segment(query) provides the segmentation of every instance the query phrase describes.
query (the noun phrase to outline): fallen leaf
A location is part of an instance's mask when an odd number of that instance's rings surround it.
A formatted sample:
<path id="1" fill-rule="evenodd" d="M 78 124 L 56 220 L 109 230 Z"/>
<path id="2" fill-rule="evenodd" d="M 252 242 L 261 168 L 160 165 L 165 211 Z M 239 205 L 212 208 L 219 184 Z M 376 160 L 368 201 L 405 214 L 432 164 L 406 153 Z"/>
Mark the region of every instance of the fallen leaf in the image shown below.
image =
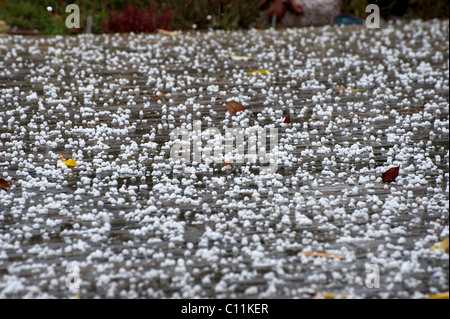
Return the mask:
<path id="1" fill-rule="evenodd" d="M 346 88 L 338 87 L 333 87 L 333 89 L 341 91 L 349 91 L 355 93 L 359 92 L 359 90 L 357 89 Z"/>
<path id="2" fill-rule="evenodd" d="M 226 106 L 228 111 L 231 115 L 235 115 L 237 112 L 244 111 L 245 109 L 245 107 L 241 104 L 235 101 L 229 101 L 231 102 L 226 102 Z"/>
<path id="3" fill-rule="evenodd" d="M 177 36 L 178 34 L 179 33 L 175 31 L 171 31 L 162 29 L 157 29 L 159 33 L 172 36 Z"/>
<path id="4" fill-rule="evenodd" d="M 444 251 L 448 253 L 449 253 L 449 237 L 448 237 L 441 242 L 441 243 L 434 245 L 429 249 L 432 251 L 439 250 Z"/>
<path id="5" fill-rule="evenodd" d="M 229 58 L 233 60 L 247 60 L 252 59 L 252 57 L 246 56 L 241 56 L 229 54 Z"/>
<path id="6" fill-rule="evenodd" d="M 449 299 L 449 291 L 446 292 L 434 295 L 431 295 L 427 298 L 430 299 Z"/>
<path id="7" fill-rule="evenodd" d="M 0 178 L 0 189 L 2 189 L 6 190 L 10 188 L 11 188 L 12 184 L 12 183 L 2 178 Z"/>
<path id="8" fill-rule="evenodd" d="M 163 98 L 168 96 L 165 94 L 156 94 L 158 95 L 153 95 L 154 98 Z"/>
<path id="9" fill-rule="evenodd" d="M 80 294 L 80 290 L 79 288 L 75 296 L 72 298 L 70 299 L 81 299 Z"/>
<path id="10" fill-rule="evenodd" d="M 67 161 L 66 160 L 61 154 L 60 156 L 60 160 L 63 162 Z"/>
<path id="11" fill-rule="evenodd" d="M 325 253 L 317 252 L 301 251 L 300 253 L 306 256 L 311 257 L 319 257 L 332 258 L 345 259 L 345 256 L 342 255 Z"/>
<path id="12" fill-rule="evenodd" d="M 248 73 L 249 76 L 251 76 L 258 73 L 262 75 L 267 75 L 265 74 L 270 73 L 273 71 L 269 69 L 262 69 L 260 70 L 255 70 Z"/>
<path id="13" fill-rule="evenodd" d="M 333 293 L 324 293 L 323 292 L 315 294 L 315 298 L 318 299 L 334 299 L 338 298 L 340 299 L 344 299 L 348 298 L 348 294 L 343 293 L 339 294 Z"/>
<path id="14" fill-rule="evenodd" d="M 78 165 L 74 159 L 72 159 L 74 158 L 70 159 L 66 161 L 65 160 L 65 164 L 69 167 L 77 167 Z"/>
<path id="15" fill-rule="evenodd" d="M 222 164 L 225 166 L 230 166 L 231 168 L 232 164 L 230 162 L 226 162 Z"/>
<path id="16" fill-rule="evenodd" d="M 389 170 L 382 174 L 382 181 L 385 182 L 389 183 L 395 180 L 399 173 L 399 168 L 401 167 L 392 167 L 394 168 L 390 168 Z"/>
<path id="17" fill-rule="evenodd" d="M 289 124 L 291 120 L 290 117 L 290 115 L 289 115 L 285 118 L 284 123 L 285 123 Z"/>
<path id="18" fill-rule="evenodd" d="M 425 102 L 419 107 L 422 109 L 424 109 L 426 104 L 426 102 Z"/>

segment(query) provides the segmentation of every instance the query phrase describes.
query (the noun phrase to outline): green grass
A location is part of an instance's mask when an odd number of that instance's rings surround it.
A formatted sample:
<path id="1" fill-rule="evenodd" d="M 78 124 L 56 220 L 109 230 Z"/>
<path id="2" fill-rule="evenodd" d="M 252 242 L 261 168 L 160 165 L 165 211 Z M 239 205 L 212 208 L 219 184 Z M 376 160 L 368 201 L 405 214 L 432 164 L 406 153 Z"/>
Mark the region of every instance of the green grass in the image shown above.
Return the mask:
<path id="1" fill-rule="evenodd" d="M 244 28 L 255 26 L 255 22 L 258 18 L 259 14 L 257 7 L 259 0 L 224 0 L 220 1 L 202 0 L 188 0 L 184 1 L 168 0 L 166 6 L 174 10 L 174 27 L 182 29 L 186 28 L 190 28 L 194 25 L 201 29 L 208 28 L 213 28 L 229 30 Z"/>
<path id="2" fill-rule="evenodd" d="M 101 33 L 103 23 L 109 20 L 111 11 L 119 11 L 123 9 L 129 0 L 77 0 L 73 1 L 53 0 L 0 0 L 0 20 L 4 21 L 9 25 L 25 30 L 38 30 L 45 34 L 69 34 L 85 32 L 87 17 L 92 15 L 93 19 L 92 33 Z M 263 28 L 268 26 L 260 24 L 260 11 L 256 8 L 260 0 L 187 0 L 183 1 L 177 0 L 156 0 L 158 10 L 162 12 L 169 9 L 174 10 L 174 19 L 172 29 L 186 29 L 196 25 L 198 29 L 212 28 L 230 30 L 252 27 Z M 400 15 L 409 18 L 418 18 L 427 19 L 437 17 L 441 18 L 449 16 L 449 6 L 447 0 L 397 0 L 391 1 L 343 0 L 345 12 L 363 18 L 367 16 L 365 9 L 368 3 L 375 3 L 379 5 L 382 17 L 388 18 L 394 15 Z M 64 12 L 68 3 L 79 4 L 81 29 L 70 29 L 65 27 L 65 20 L 69 13 Z M 148 6 L 152 0 L 130 0 L 140 9 Z M 46 10 L 49 6 L 54 9 L 50 12 Z"/>

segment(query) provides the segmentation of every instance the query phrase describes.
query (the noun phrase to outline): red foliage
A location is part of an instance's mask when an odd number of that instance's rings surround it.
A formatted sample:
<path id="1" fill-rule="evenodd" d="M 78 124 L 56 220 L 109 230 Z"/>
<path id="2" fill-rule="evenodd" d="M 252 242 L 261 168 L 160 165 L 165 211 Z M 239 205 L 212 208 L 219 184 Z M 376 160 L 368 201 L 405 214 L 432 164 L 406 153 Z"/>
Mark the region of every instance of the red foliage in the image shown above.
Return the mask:
<path id="1" fill-rule="evenodd" d="M 102 25 L 103 31 L 112 33 L 119 32 L 149 33 L 154 32 L 159 28 L 162 29 L 170 29 L 173 16 L 173 10 L 166 10 L 165 12 L 161 13 L 157 11 L 155 2 L 153 2 L 146 8 L 136 8 L 130 1 L 126 6 L 122 12 L 110 12 L 110 20 Z"/>
<path id="2" fill-rule="evenodd" d="M 382 181 L 385 182 L 389 183 L 395 180 L 399 173 L 399 168 L 401 167 L 392 167 L 394 168 L 390 168 L 389 170 L 382 174 Z"/>
<path id="3" fill-rule="evenodd" d="M 285 123 L 289 124 L 291 120 L 290 119 L 290 115 L 289 115 L 285 118 L 284 123 Z"/>

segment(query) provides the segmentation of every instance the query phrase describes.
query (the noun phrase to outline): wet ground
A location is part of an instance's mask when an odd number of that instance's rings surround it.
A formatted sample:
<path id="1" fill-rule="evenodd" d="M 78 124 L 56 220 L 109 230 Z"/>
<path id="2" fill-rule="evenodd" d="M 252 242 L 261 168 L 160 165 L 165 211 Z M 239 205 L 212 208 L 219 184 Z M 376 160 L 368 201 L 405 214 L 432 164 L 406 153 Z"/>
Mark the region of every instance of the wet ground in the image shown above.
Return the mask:
<path id="1" fill-rule="evenodd" d="M 360 26 L 226 32 L 184 32 L 177 35 L 86 35 L 70 37 L 0 36 L 0 176 L 14 184 L 10 190 L 0 190 L 0 298 L 69 298 L 75 296 L 78 277 L 81 298 L 313 298 L 329 292 L 352 298 L 422 298 L 448 290 L 449 259 L 446 252 L 430 251 L 430 247 L 448 237 L 449 202 L 449 108 L 448 21 L 394 21 L 374 30 Z M 172 159 L 170 133 L 180 126 L 190 131 L 189 142 L 195 140 L 192 131 L 193 120 L 201 120 L 202 130 L 214 126 L 223 134 L 228 127 L 276 129 L 278 133 L 277 171 L 273 174 L 259 174 L 263 164 L 246 159 L 241 163 L 208 162 L 186 163 Z M 231 99 L 242 103 L 247 110 L 232 117 L 224 104 Z M 400 165 L 399 176 L 391 183 L 382 183 L 381 174 Z M 75 159 L 79 166 L 72 169 L 59 162 L 60 155 Z M 316 258 L 304 252 L 335 254 Z M 264 75 L 247 73 L 263 69 L 272 70 Z M 289 113 L 292 123 L 283 123 Z M 252 59 L 230 58 L 230 54 Z"/>

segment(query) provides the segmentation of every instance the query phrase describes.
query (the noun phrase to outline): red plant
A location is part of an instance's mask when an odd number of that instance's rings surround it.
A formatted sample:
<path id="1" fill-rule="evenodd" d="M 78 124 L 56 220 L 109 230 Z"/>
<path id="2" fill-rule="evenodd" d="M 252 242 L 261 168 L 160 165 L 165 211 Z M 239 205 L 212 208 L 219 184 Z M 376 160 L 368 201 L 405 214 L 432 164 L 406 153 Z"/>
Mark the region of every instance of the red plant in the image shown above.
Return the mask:
<path id="1" fill-rule="evenodd" d="M 130 1 L 121 12 L 110 12 L 110 20 L 102 25 L 103 32 L 122 32 L 149 33 L 154 32 L 158 29 L 170 29 L 173 16 L 173 10 L 167 10 L 161 13 L 157 11 L 155 2 L 153 2 L 146 8 L 136 8 Z"/>

